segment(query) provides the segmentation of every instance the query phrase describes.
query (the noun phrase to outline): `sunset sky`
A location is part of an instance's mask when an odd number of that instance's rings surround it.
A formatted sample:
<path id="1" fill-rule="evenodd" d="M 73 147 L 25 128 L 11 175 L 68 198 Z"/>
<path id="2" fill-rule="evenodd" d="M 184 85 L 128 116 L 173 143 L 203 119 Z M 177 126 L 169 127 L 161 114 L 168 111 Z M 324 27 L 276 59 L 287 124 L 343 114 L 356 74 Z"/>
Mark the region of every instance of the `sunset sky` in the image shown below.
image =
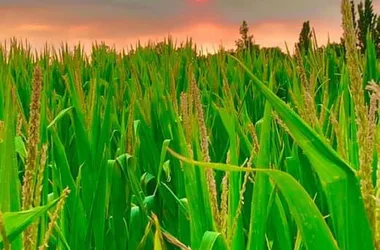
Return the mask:
<path id="1" fill-rule="evenodd" d="M 256 43 L 262 46 L 278 46 L 284 49 L 286 41 L 292 49 L 297 40 L 303 21 L 309 20 L 316 31 L 319 44 L 324 44 L 329 36 L 331 41 L 338 41 L 342 32 L 341 28 L 340 0 L 191 0 L 68 0 L 64 1 L 54 0 L 0 0 L 0 41 L 13 37 L 27 39 L 35 48 L 41 48 L 45 42 L 54 45 L 59 45 L 61 41 L 74 45 L 81 41 L 88 49 L 93 41 L 103 41 L 118 48 L 128 47 L 139 39 L 144 44 L 148 39 L 161 40 L 169 34 L 179 41 L 191 36 L 196 43 L 211 52 L 222 44 L 227 48 L 233 47 L 235 40 L 239 38 L 239 27 L 243 19 L 247 21 Z M 374 0 L 375 12 L 380 13 L 380 0 Z"/>

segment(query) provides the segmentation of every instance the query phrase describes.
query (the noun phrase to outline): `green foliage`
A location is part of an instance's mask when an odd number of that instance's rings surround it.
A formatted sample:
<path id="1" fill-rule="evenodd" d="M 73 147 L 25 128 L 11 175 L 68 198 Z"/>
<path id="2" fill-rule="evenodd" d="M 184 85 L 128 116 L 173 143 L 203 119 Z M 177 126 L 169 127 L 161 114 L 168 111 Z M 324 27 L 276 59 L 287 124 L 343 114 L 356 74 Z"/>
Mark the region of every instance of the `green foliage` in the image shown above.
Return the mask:
<path id="1" fill-rule="evenodd" d="M 57 197 L 66 186 L 71 190 L 61 215 L 55 223 L 49 243 L 50 249 L 228 249 L 373 249 L 374 234 L 364 208 L 357 171 L 358 159 L 356 128 L 347 66 L 343 57 L 344 52 L 339 45 L 333 44 L 319 50 L 309 50 L 309 56 L 302 56 L 306 80 L 311 83 L 312 102 L 315 106 L 319 128 L 305 122 L 303 106 L 305 94 L 298 63 L 294 58 L 276 49 L 263 49 L 254 53 L 222 51 L 213 55 L 197 56 L 195 45 L 190 40 L 178 46 L 169 38 L 163 42 L 146 47 L 138 46 L 129 53 L 117 51 L 103 44 L 93 46 L 90 55 L 84 54 L 81 45 L 71 50 L 64 46 L 55 52 L 47 50 L 34 56 L 26 46 L 13 41 L 9 48 L 0 50 L 0 112 L 0 173 L 7 178 L 0 178 L 0 208 L 4 215 L 5 228 L 13 249 L 23 249 L 21 233 L 37 216 L 40 222 L 37 228 L 36 246 L 41 245 L 51 219 L 51 197 Z M 20 211 L 21 193 L 28 143 L 27 125 L 29 121 L 32 77 L 33 68 L 37 65 L 41 66 L 43 78 L 39 150 L 47 144 L 47 161 L 41 193 L 41 205 L 27 211 Z M 379 62 L 376 58 L 374 42 L 368 38 L 365 57 L 360 58 L 364 81 L 379 80 Z M 218 222 L 214 219 L 205 169 L 213 169 L 219 213 Z M 207 138 L 201 138 L 201 129 L 199 108 L 203 111 Z M 208 141 L 209 162 L 205 162 L 202 148 L 204 140 Z M 200 107 L 194 107 L 194 98 L 200 98 Z M 376 167 L 378 152 L 376 148 L 373 161 Z"/>
<path id="2" fill-rule="evenodd" d="M 345 49 L 343 45 L 343 43 L 329 43 L 326 47 L 327 54 L 328 53 L 334 53 L 335 55 L 335 56 L 340 58 L 345 56 Z"/>

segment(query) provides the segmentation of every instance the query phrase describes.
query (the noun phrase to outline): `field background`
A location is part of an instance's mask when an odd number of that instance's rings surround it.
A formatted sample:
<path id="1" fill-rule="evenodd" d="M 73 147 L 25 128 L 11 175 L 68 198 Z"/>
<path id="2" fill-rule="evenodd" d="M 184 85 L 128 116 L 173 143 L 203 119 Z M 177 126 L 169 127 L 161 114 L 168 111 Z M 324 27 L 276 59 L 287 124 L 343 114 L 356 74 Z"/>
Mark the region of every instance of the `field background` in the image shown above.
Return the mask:
<path id="1" fill-rule="evenodd" d="M 84 54 L 82 46 L 70 51 L 67 46 L 35 53 L 30 46 L 14 40 L 6 47 L 0 47 L 0 248 L 11 249 L 90 249 L 369 249 L 379 249 L 380 219 L 377 207 L 378 197 L 377 171 L 379 147 L 378 104 L 380 97 L 380 66 L 373 41 L 369 38 L 366 50 L 361 56 L 352 47 L 349 31 L 350 25 L 345 25 L 346 50 L 330 46 L 318 49 L 314 40 L 308 52 L 284 53 L 277 49 L 251 50 L 235 52 L 221 50 L 215 55 L 197 55 L 195 45 L 190 41 L 177 46 L 171 39 L 145 47 L 137 47 L 129 53 L 116 51 L 104 44 L 94 45 L 90 55 Z"/>

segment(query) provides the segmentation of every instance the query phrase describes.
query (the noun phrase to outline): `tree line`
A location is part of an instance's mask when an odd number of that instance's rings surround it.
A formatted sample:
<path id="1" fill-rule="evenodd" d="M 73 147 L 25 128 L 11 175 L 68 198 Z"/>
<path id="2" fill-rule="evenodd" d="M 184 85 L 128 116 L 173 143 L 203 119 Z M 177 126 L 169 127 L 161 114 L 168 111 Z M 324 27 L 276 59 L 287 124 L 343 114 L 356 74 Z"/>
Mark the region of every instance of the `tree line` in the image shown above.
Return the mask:
<path id="1" fill-rule="evenodd" d="M 380 58 L 380 16 L 374 12 L 372 0 L 365 0 L 357 4 L 355 4 L 353 0 L 351 0 L 351 10 L 358 43 L 357 47 L 363 54 L 366 50 L 368 36 L 374 42 L 377 54 Z M 249 35 L 249 28 L 247 23 L 244 19 L 239 30 L 241 37 L 235 43 L 237 51 L 246 50 L 257 50 L 261 48 L 255 43 L 252 35 Z M 301 31 L 299 35 L 299 40 L 296 46 L 304 53 L 308 53 L 312 44 L 312 30 L 309 19 L 303 23 Z M 329 46 L 336 50 L 342 49 L 344 52 L 344 41 L 342 37 L 339 43 L 330 43 Z"/>

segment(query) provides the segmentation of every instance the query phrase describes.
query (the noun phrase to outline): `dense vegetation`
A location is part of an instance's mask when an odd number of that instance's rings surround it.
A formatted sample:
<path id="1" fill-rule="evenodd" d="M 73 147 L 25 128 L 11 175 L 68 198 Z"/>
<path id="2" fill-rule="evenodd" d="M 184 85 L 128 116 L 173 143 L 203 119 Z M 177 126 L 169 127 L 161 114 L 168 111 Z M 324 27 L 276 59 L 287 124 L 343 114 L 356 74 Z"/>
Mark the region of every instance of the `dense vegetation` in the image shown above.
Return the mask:
<path id="1" fill-rule="evenodd" d="M 377 168 L 380 149 L 378 114 L 380 95 L 380 65 L 373 40 L 368 37 L 364 55 L 358 53 L 349 2 L 344 0 L 342 5 L 345 53 L 340 53 L 332 47 L 316 48 L 315 43 L 305 51 L 296 50 L 295 55 L 281 53 L 277 50 L 240 50 L 233 55 L 223 50 L 214 55 L 197 56 L 195 47 L 190 41 L 177 47 L 170 39 L 156 46 L 138 47 L 129 53 L 117 52 L 103 44 L 94 46 L 90 55 L 85 55 L 80 45 L 71 52 L 67 47 L 35 53 L 26 45 L 13 41 L 9 47 L 1 47 L 0 52 L 0 248 L 11 249 L 163 249 L 380 249 L 380 214 L 377 203 L 380 197 Z"/>

